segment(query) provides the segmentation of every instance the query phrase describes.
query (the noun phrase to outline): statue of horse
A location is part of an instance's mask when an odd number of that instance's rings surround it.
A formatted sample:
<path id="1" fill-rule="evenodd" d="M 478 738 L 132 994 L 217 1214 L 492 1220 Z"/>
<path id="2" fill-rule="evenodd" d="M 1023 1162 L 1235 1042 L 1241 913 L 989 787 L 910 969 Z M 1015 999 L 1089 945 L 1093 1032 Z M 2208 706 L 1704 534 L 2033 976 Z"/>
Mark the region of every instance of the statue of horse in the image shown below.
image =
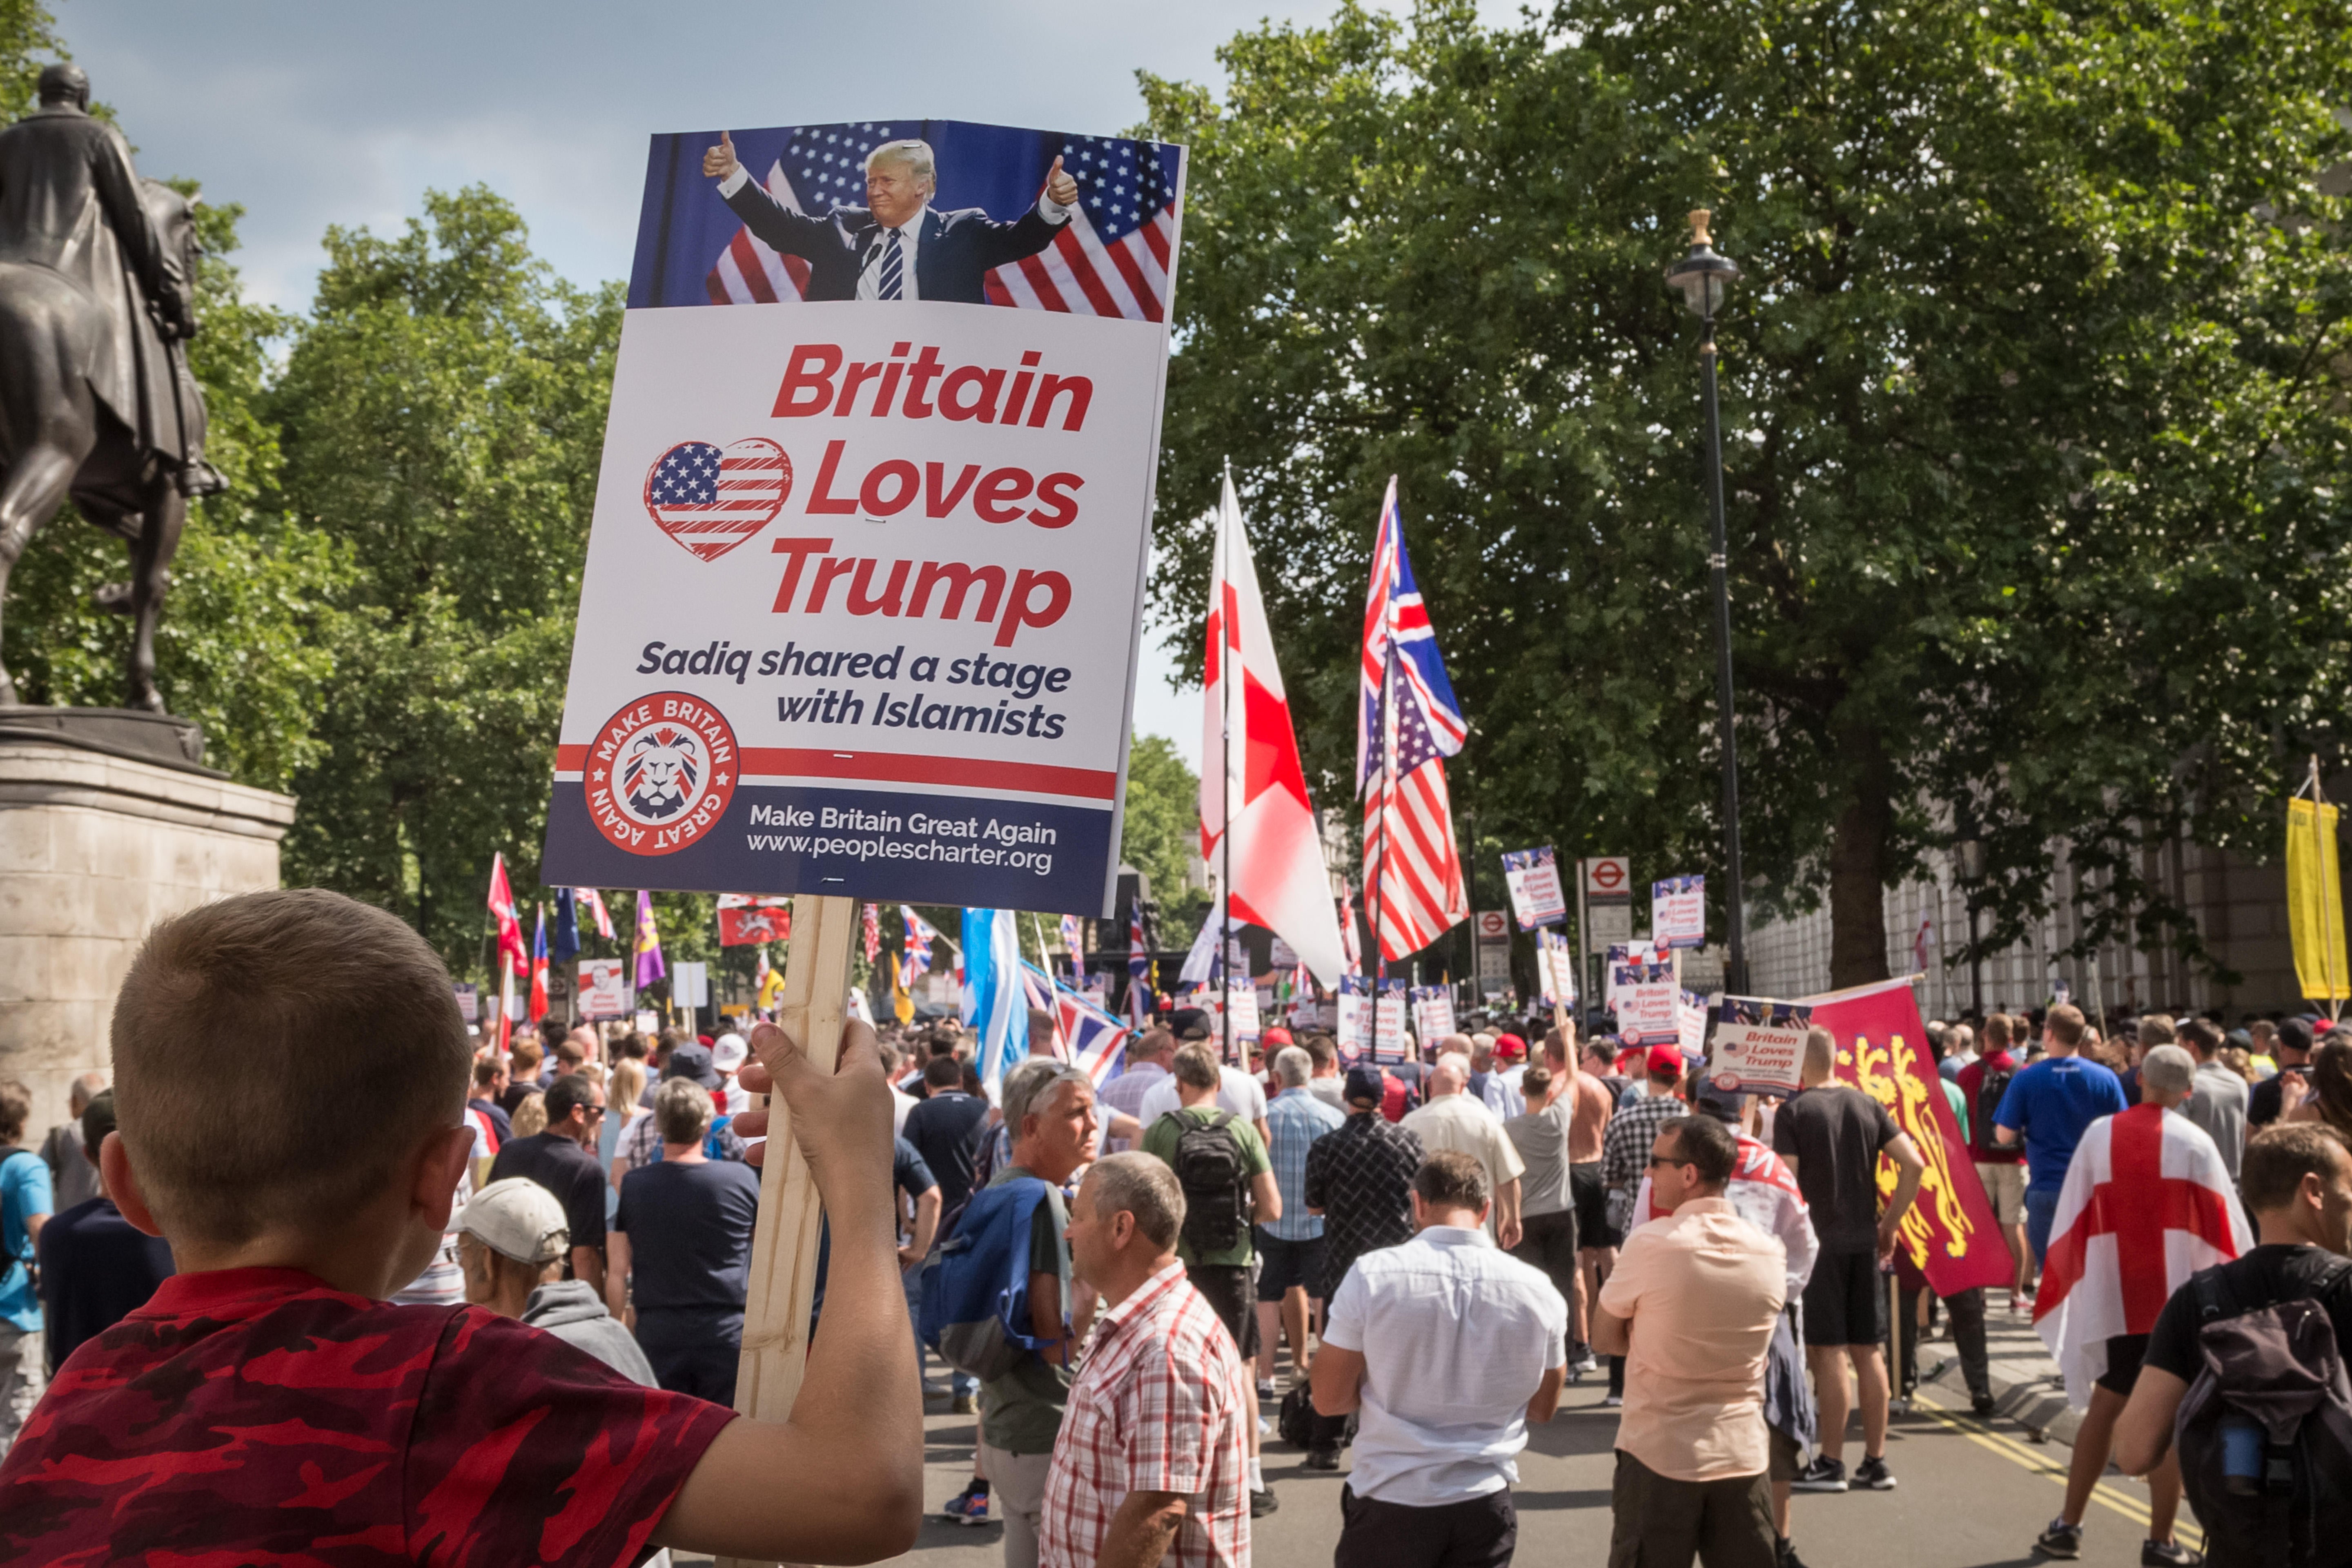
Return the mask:
<path id="1" fill-rule="evenodd" d="M 97 604 L 134 616 L 135 627 L 127 661 L 125 707 L 160 713 L 166 708 L 155 683 L 154 635 L 190 497 L 225 489 L 219 476 L 201 459 L 205 413 L 180 338 L 150 311 L 129 323 L 150 436 L 142 437 L 92 388 L 94 361 L 109 343 L 127 341 L 105 313 L 139 296 L 135 286 L 120 291 L 117 302 L 100 300 L 63 272 L 35 263 L 0 260 L 0 606 L 4 606 L 7 577 L 37 530 L 69 499 L 87 521 L 128 541 L 132 563 L 129 581 L 99 590 Z M 162 243 L 168 288 L 176 295 L 176 321 L 191 323 L 200 244 L 191 201 L 158 180 L 141 180 L 140 196 Z M 0 667 L 0 708 L 20 704 L 15 679 Z"/>

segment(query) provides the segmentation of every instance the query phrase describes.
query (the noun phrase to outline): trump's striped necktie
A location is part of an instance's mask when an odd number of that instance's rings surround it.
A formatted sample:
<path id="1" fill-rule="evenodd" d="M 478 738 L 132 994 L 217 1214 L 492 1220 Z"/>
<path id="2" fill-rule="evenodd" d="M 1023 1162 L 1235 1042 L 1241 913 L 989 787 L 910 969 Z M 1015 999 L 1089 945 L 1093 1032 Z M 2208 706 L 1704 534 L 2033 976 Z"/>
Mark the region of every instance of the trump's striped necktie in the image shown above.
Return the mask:
<path id="1" fill-rule="evenodd" d="M 888 234 L 880 266 L 877 298 L 883 300 L 898 300 L 903 299 L 903 256 L 901 237 L 898 230 L 891 229 Z"/>

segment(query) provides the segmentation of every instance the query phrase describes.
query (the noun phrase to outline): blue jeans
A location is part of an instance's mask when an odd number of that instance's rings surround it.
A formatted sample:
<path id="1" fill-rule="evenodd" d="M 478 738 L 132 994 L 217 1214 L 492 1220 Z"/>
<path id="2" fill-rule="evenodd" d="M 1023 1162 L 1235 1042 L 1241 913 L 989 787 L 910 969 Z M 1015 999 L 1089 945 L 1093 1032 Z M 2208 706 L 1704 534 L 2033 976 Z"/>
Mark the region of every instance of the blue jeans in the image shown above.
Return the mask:
<path id="1" fill-rule="evenodd" d="M 913 1333 L 919 1383 L 926 1365 L 926 1347 L 921 1338 L 919 1327 L 920 1266 L 904 1270 L 902 1277 L 910 1323 L 914 1324 Z M 950 1368 L 950 1384 L 951 1395 L 969 1397 L 977 1394 L 978 1379 Z"/>
<path id="2" fill-rule="evenodd" d="M 2042 1265 L 2061 1194 L 2059 1191 L 2030 1188 L 2025 1195 L 2026 1221 L 2028 1240 L 2037 1268 Z"/>

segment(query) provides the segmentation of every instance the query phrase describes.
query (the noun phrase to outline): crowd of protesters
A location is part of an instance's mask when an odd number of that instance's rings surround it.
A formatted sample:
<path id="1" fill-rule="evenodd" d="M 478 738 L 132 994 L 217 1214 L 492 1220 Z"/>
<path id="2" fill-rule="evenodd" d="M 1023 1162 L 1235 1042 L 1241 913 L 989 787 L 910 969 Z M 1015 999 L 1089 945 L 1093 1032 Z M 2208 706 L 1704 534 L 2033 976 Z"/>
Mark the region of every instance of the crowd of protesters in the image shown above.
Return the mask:
<path id="1" fill-rule="evenodd" d="M 344 1528 L 396 1531 L 405 1552 L 529 1560 L 559 1522 L 590 1559 L 626 1563 L 665 1545 L 795 1561 L 902 1550 L 919 1489 L 919 1399 L 977 1418 L 971 1480 L 940 1512 L 963 1526 L 1001 1521 L 1006 1564 L 1247 1563 L 1253 1521 L 1277 1509 L 1264 1447 L 1294 1444 L 1310 1470 L 1346 1471 L 1332 1538 L 1340 1567 L 1511 1562 L 1517 1457 L 1571 1383 L 1603 1371 L 1616 1423 L 1611 1562 L 1794 1568 L 1790 1494 L 1894 1489 L 1887 1430 L 1918 1383 L 1919 1342 L 1944 1320 L 1977 1415 L 1991 1414 L 1985 1289 L 1938 1297 L 1900 1243 L 1928 1160 L 1878 1100 L 1839 1081 L 1837 1041 L 1812 1030 L 1798 1093 L 1782 1102 L 1715 1092 L 1702 1062 L 1537 1020 L 1444 1037 L 1389 1063 L 1345 1062 L 1328 1035 L 1273 1029 L 1227 1060 L 1206 1014 L 1178 1010 L 1129 1041 L 1122 1070 L 1101 1083 L 1058 1057 L 1051 1016 L 1033 1015 L 1021 1058 L 983 1083 L 973 1035 L 952 1022 L 852 1029 L 838 1075 L 810 1073 L 781 1034 L 545 1026 L 498 1048 L 457 1031 L 440 965 L 396 921 L 327 894 L 232 899 L 160 927 L 126 984 L 115 1024 L 115 1071 L 72 1085 L 72 1116 L 30 1147 L 28 1094 L 0 1085 L 0 1546 L 26 1560 L 106 1550 L 273 1553 Z M 2079 1554 L 2089 1499 L 2110 1458 L 2151 1481 L 2147 1563 L 2197 1561 L 2176 1539 L 2188 1396 L 2202 1368 L 2194 1289 L 2224 1288 L 2242 1310 L 2316 1299 L 2339 1345 L 2352 1318 L 2352 1032 L 2151 1016 L 2102 1029 L 2062 1005 L 1929 1027 L 1929 1050 L 2009 1255 L 2006 1310 L 2032 1311 L 2084 1141 L 2137 1116 L 2211 1157 L 2233 1215 L 2241 1194 L 2262 1241 L 2209 1277 L 2181 1275 L 2144 1324 L 2105 1338 L 2061 1512 L 2032 1545 L 2045 1558 Z M 827 1207 L 810 1379 L 787 1424 L 732 1420 L 770 1091 L 793 1104 Z M 978 1373 L 924 1342 L 922 1283 L 967 1212 L 1024 1192 L 1036 1199 L 1013 1252 L 1024 1318 Z M 385 1482 L 304 1437 L 266 1465 L 310 1488 L 281 1520 L 222 1514 L 237 1491 L 216 1448 L 235 1396 L 213 1370 L 288 1356 L 279 1417 L 406 1454 Z M 340 1030 L 374 1041 L 289 1106 L 369 1104 L 367 1126 L 328 1148 L 271 1135 L 226 1155 L 204 1141 L 236 1102 L 221 1064 L 295 1063 Z M 818 1464 L 856 1480 L 782 1522 L 764 1482 Z M 57 1460 L 68 1451 L 152 1478 L 134 1494 Z M 213 1393 L 158 1404 L 157 1357 Z M 584 1456 L 625 1447 L 646 1459 L 587 1484 Z M 381 1376 L 356 1371 L 360 1342 L 400 1347 Z"/>

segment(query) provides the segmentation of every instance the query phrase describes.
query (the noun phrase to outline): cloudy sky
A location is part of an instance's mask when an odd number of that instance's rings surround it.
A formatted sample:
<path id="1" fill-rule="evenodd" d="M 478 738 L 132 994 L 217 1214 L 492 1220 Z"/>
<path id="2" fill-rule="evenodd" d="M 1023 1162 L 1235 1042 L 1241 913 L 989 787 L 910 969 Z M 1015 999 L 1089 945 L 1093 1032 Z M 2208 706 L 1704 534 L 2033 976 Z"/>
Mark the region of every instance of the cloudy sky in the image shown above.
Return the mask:
<path id="1" fill-rule="evenodd" d="M 1329 7 L 1277 0 L 1190 0 L 1182 5 L 1073 0 L 899 0 L 887 6 L 713 1 L 655 6 L 603 0 L 407 0 L 396 6 L 217 0 L 201 6 L 130 0 L 50 0 L 68 44 L 138 149 L 142 173 L 199 178 L 209 200 L 244 205 L 242 267 L 253 293 L 289 310 L 307 306 L 328 225 L 392 229 L 418 210 L 424 190 L 484 184 L 517 204 L 541 252 L 561 273 L 583 284 L 626 276 L 649 132 L 909 116 L 982 121 L 1098 134 L 1120 132 L 1142 118 L 1137 70 L 1223 87 L 1215 47 L 1268 15 L 1308 25 Z M 1169 690 L 1166 660 L 1148 637 L 1136 728 L 1171 736 L 1198 765 L 1200 695 Z M 1490 21 L 1517 17 L 1517 0 L 1481 0 Z"/>

